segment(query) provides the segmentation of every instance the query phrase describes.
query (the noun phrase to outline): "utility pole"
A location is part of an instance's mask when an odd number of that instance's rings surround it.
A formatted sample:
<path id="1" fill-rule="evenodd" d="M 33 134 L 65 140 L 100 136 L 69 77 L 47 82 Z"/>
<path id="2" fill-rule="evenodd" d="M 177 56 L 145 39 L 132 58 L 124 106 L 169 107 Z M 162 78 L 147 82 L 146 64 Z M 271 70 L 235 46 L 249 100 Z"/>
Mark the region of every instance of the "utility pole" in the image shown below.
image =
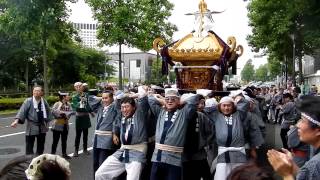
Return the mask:
<path id="1" fill-rule="evenodd" d="M 123 44 L 119 43 L 119 82 L 118 80 L 119 84 L 119 89 L 122 90 L 123 90 L 122 74 L 122 59 L 121 54 L 122 56 L 121 52 L 122 54 L 121 49 L 121 45 Z"/>
<path id="2" fill-rule="evenodd" d="M 293 62 L 292 71 L 292 82 L 293 86 L 296 86 L 295 73 L 295 36 L 296 35 L 292 34 L 290 36 L 292 40 L 293 47 L 292 51 L 293 49 L 292 57 L 293 55 L 293 57 L 292 64 Z"/>

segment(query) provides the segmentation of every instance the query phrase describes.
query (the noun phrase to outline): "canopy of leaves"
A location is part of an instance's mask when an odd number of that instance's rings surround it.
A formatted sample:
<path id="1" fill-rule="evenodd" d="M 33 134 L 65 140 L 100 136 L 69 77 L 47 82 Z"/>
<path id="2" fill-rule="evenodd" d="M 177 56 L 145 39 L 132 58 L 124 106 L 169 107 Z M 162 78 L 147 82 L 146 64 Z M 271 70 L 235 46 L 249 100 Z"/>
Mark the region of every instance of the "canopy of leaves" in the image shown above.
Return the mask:
<path id="1" fill-rule="evenodd" d="M 101 41 L 102 44 L 108 45 L 123 44 L 141 49 L 143 51 L 151 50 L 153 40 L 158 37 L 161 37 L 165 39 L 171 39 L 173 32 L 178 28 L 166 20 L 170 17 L 173 6 L 168 0 L 103 0 L 105 1 L 97 0 L 86 0 L 92 8 L 94 13 L 94 17 L 98 20 L 99 24 L 98 29 L 98 37 Z"/>
<path id="2" fill-rule="evenodd" d="M 255 72 L 254 67 L 252 63 L 252 61 L 253 60 L 249 59 L 244 66 L 241 72 L 241 77 L 242 81 L 248 82 L 254 80 L 254 74 Z"/>
<path id="3" fill-rule="evenodd" d="M 260 66 L 258 67 L 260 68 L 256 69 L 254 76 L 256 81 L 260 81 L 264 82 L 269 80 L 268 71 L 268 64 L 265 64 Z"/>
<path id="4" fill-rule="evenodd" d="M 284 61 L 284 56 L 291 57 L 292 59 L 292 46 L 293 42 L 290 36 L 294 34 L 295 38 L 294 42 L 296 46 L 296 56 L 301 57 L 303 53 L 312 53 L 315 49 L 319 48 L 320 42 L 320 19 L 320 0 L 251 0 L 248 6 L 249 14 L 248 12 L 249 23 L 252 28 L 252 34 L 247 37 L 250 45 L 254 51 L 258 51 L 261 49 L 267 51 L 269 55 L 272 54 L 272 59 L 277 59 L 277 61 Z"/>
<path id="5" fill-rule="evenodd" d="M 92 84 L 99 79 L 99 75 L 104 73 L 105 64 L 108 60 L 104 53 L 91 49 L 80 47 L 73 39 L 76 33 L 71 24 L 67 22 L 67 15 L 66 0 L 0 0 L 0 86 L 8 88 L 13 87 L 28 80 L 27 84 L 36 81 L 43 81 L 43 68 L 42 64 L 45 50 L 48 63 L 48 79 L 51 86 L 62 87 L 79 80 L 87 81 Z M 113 68 L 106 65 L 106 71 L 112 75 Z"/>

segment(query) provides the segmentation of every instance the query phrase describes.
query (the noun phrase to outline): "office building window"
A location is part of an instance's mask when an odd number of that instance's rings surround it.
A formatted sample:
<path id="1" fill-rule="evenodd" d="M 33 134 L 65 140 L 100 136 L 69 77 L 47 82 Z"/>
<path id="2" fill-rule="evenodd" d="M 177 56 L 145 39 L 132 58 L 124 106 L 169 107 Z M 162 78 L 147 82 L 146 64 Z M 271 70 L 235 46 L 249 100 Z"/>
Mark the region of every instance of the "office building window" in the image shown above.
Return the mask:
<path id="1" fill-rule="evenodd" d="M 152 66 L 153 61 L 151 60 L 153 59 L 149 59 L 148 62 L 148 66 Z"/>
<path id="2" fill-rule="evenodd" d="M 138 59 L 136 61 L 136 67 L 140 67 L 141 65 L 141 61 L 142 60 Z"/>

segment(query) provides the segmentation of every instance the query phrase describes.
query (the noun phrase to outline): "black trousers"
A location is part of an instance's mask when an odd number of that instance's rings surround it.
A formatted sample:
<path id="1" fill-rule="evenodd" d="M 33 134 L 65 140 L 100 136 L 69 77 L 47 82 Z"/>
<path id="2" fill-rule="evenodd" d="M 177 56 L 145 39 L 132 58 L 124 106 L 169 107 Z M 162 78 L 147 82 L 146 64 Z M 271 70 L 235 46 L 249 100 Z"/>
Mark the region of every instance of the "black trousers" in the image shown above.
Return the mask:
<path id="1" fill-rule="evenodd" d="M 280 133 L 281 141 L 282 139 L 283 148 L 288 149 L 287 140 L 288 142 L 287 135 L 287 134 L 290 129 L 289 128 L 285 129 L 281 128 Z"/>
<path id="2" fill-rule="evenodd" d="M 103 149 L 97 148 L 93 148 L 93 164 L 94 174 L 100 166 L 105 160 L 108 156 L 112 155 L 115 151 L 116 150 Z"/>
<path id="3" fill-rule="evenodd" d="M 26 145 L 26 155 L 33 154 L 34 154 L 33 148 L 34 146 L 35 139 L 37 139 L 37 149 L 36 154 L 39 155 L 43 154 L 44 150 L 45 139 L 46 133 L 41 133 L 38 135 L 29 135 L 25 136 L 26 138 L 25 137 Z"/>
<path id="4" fill-rule="evenodd" d="M 52 130 L 53 134 L 53 141 L 51 150 L 51 154 L 55 154 L 56 152 L 57 146 L 61 135 L 61 142 L 62 154 L 65 155 L 66 155 L 67 143 L 68 131 L 67 127 L 64 127 L 63 131 Z"/>
<path id="5" fill-rule="evenodd" d="M 186 162 L 183 163 L 182 171 L 183 173 L 183 180 L 210 180 L 212 179 L 208 162 L 205 158 L 204 160 L 194 160 Z"/>
<path id="6" fill-rule="evenodd" d="M 75 148 L 77 152 L 79 149 L 80 140 L 82 132 L 83 132 L 83 149 L 84 151 L 87 150 L 88 136 L 88 128 L 84 128 L 86 129 L 76 129 L 75 145 Z"/>
<path id="7" fill-rule="evenodd" d="M 181 180 L 182 176 L 181 167 L 168 164 L 164 163 L 153 162 L 152 165 L 150 180 Z"/>

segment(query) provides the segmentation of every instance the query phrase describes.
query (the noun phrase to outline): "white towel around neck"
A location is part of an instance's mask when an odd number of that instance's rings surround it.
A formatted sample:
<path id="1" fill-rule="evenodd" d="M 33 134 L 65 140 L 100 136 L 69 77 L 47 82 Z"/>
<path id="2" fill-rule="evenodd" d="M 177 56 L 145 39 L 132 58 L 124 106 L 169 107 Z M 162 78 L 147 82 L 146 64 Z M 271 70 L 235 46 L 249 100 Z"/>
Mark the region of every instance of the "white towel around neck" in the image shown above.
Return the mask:
<path id="1" fill-rule="evenodd" d="M 45 107 L 44 101 L 42 97 L 41 98 L 40 102 L 41 100 L 41 109 L 43 113 L 43 118 L 46 119 L 47 117 L 47 113 Z M 38 103 L 34 96 L 33 97 L 33 106 L 36 111 L 38 108 Z"/>

